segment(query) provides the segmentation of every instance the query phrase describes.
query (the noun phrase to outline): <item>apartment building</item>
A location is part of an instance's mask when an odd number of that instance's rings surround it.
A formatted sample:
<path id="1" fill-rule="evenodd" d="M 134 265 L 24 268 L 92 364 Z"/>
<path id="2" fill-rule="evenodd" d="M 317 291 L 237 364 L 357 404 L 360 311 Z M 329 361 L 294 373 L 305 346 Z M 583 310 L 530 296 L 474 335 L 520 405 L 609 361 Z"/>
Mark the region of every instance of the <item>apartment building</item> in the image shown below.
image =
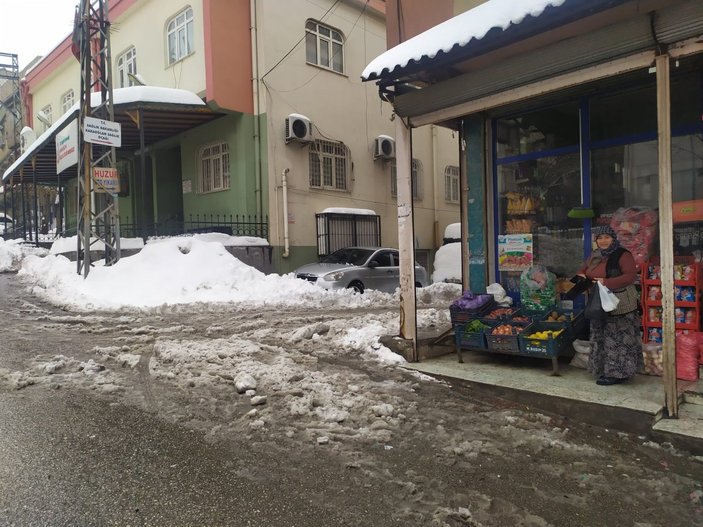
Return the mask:
<path id="1" fill-rule="evenodd" d="M 360 74 L 367 63 L 386 49 L 386 3 L 379 0 L 291 0 L 284 2 L 265 0 L 203 0 L 178 3 L 171 0 L 112 0 L 110 8 L 113 85 L 116 90 L 139 85 L 191 92 L 204 101 L 211 115 L 185 130 L 182 117 L 173 136 L 164 131 L 142 149 L 132 147 L 118 149 L 118 167 L 125 182 L 120 201 L 120 219 L 126 227 L 134 223 L 144 231 L 164 232 L 175 225 L 188 232 L 197 218 L 216 218 L 210 226 L 237 233 L 236 216 L 267 225 L 264 232 L 273 249 L 273 269 L 284 273 L 341 245 L 375 240 L 384 245 L 397 245 L 397 218 L 392 105 L 380 101 L 376 87 L 361 81 Z M 453 131 L 431 125 L 413 130 L 413 174 L 417 259 L 429 266 L 433 252 L 441 243 L 444 226 L 459 219 L 459 171 L 457 139 Z M 70 51 L 70 35 L 26 75 L 25 121 L 41 135 L 79 100 L 79 64 Z M 75 182 L 64 186 L 67 224 L 75 213 Z"/>

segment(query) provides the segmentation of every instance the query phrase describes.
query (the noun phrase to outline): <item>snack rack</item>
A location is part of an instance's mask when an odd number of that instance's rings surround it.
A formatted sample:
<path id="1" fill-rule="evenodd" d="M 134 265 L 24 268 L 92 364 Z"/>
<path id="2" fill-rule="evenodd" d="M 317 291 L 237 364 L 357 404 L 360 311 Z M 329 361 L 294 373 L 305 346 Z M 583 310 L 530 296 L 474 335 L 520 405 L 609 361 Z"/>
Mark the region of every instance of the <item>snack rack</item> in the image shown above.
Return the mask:
<path id="1" fill-rule="evenodd" d="M 703 270 L 700 263 L 695 262 L 694 257 L 676 257 L 674 262 L 675 314 L 675 330 L 680 331 L 701 331 L 701 289 L 703 285 Z M 662 329 L 661 312 L 662 308 L 661 293 L 660 264 L 658 258 L 653 258 L 642 265 L 641 273 L 642 295 L 641 299 L 643 310 L 642 322 L 643 328 L 643 342 L 662 343 Z"/>

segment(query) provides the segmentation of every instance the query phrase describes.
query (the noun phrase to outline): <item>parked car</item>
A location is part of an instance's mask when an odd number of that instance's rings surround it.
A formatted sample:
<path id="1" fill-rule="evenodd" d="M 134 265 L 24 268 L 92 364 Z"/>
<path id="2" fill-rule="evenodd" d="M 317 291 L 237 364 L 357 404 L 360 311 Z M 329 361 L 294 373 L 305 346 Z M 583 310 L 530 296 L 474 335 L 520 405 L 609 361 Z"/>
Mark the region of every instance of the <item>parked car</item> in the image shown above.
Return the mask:
<path id="1" fill-rule="evenodd" d="M 324 258 L 318 263 L 313 263 L 302 266 L 294 272 L 297 277 L 317 284 L 328 290 L 350 288 L 360 293 L 367 289 L 373 289 L 393 293 L 399 286 L 399 250 L 391 248 L 365 247 L 348 247 L 334 252 Z M 415 268 L 415 287 L 423 287 L 427 285 L 427 273 L 423 266 L 416 263 Z"/>

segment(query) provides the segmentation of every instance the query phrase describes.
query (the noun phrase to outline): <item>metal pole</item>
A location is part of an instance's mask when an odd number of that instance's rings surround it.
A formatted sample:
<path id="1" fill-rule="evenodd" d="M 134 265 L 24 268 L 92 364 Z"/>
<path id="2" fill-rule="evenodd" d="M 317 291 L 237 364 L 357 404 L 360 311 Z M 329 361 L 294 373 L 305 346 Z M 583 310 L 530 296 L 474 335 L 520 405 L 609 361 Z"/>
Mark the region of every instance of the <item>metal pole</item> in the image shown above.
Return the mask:
<path id="1" fill-rule="evenodd" d="M 418 359 L 417 348 L 417 335 L 414 248 L 414 223 L 412 177 L 411 178 L 412 159 L 411 129 L 407 123 L 397 115 L 395 120 L 396 142 L 397 203 L 398 229 L 398 236 L 400 259 L 400 337 L 412 342 L 411 361 L 415 363 Z"/>
<path id="2" fill-rule="evenodd" d="M 669 56 L 665 54 L 656 57 L 658 127 L 659 187 L 659 203 L 660 255 L 662 297 L 663 375 L 665 387 L 665 402 L 669 417 L 678 417 L 678 397 L 676 373 L 676 353 L 675 330 L 674 297 L 673 219 L 672 204 L 671 147 L 670 94 L 670 69 Z"/>
<path id="3" fill-rule="evenodd" d="M 39 245 L 39 241 L 38 237 L 39 233 L 38 222 L 38 202 L 37 191 L 36 168 L 36 158 L 32 158 L 32 175 L 34 194 L 33 198 L 34 216 L 35 245 L 38 247 Z"/>
<path id="4" fill-rule="evenodd" d="M 16 203 L 14 187 L 15 187 L 14 182 L 14 177 L 12 177 L 10 181 L 11 189 L 12 212 L 12 221 L 13 237 L 16 236 L 15 230 L 16 228 L 16 221 L 17 216 L 16 211 Z"/>
<path id="5" fill-rule="evenodd" d="M 142 237 L 146 238 L 146 173 L 145 142 L 143 116 L 143 112 L 142 108 L 139 108 L 138 113 L 139 136 L 140 144 L 140 165 L 141 187 L 141 203 L 142 229 L 140 229 Z"/>
<path id="6" fill-rule="evenodd" d="M 23 228 L 22 226 L 23 239 L 26 240 L 27 238 L 27 230 L 26 226 L 27 218 L 26 220 L 25 193 L 25 189 L 23 179 L 24 167 L 20 167 L 20 177 L 21 199 L 21 205 Z"/>
<path id="7" fill-rule="evenodd" d="M 460 185 L 460 211 L 461 261 L 462 283 L 462 291 L 466 291 L 470 289 L 469 252 L 469 225 L 468 202 L 468 196 L 469 190 L 467 165 L 468 165 L 466 142 L 465 137 L 464 121 L 462 120 L 459 132 L 459 163 Z"/>

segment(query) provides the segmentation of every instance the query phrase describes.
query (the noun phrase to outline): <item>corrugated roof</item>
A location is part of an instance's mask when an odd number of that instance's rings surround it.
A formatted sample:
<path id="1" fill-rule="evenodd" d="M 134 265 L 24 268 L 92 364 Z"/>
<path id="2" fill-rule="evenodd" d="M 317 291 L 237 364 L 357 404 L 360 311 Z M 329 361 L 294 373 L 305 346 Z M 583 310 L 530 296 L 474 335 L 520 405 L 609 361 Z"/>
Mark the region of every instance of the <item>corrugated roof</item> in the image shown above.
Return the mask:
<path id="1" fill-rule="evenodd" d="M 519 41 L 548 31 L 635 0 L 489 0 L 479 6 L 458 15 L 388 50 L 369 63 L 362 73 L 362 79 L 366 81 L 378 79 L 391 80 L 411 76 L 419 71 L 442 65 L 454 64 Z"/>

